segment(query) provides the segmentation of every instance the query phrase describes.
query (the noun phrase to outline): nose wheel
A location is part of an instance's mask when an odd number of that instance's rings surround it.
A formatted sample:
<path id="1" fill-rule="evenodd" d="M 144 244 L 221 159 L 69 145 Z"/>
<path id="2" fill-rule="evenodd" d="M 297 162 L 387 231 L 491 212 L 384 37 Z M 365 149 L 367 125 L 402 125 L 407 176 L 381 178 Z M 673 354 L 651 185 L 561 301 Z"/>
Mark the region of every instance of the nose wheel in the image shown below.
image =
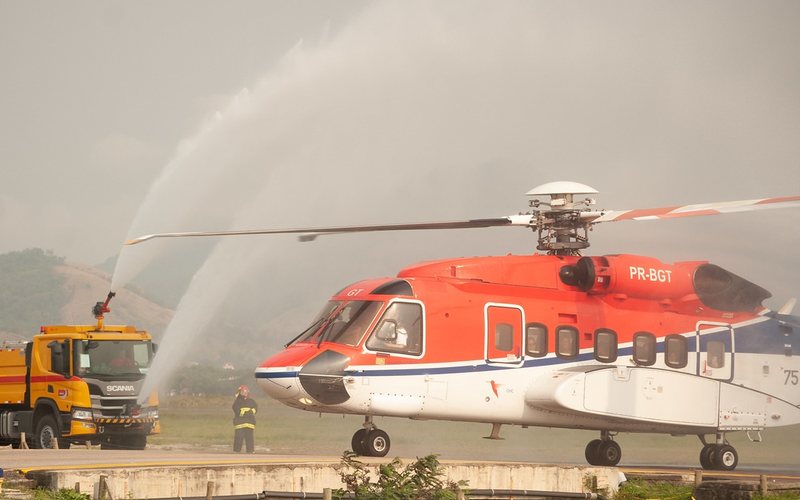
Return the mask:
<path id="1" fill-rule="evenodd" d="M 601 439 L 596 439 L 589 442 L 586 447 L 585 452 L 585 457 L 588 463 L 592 465 L 603 466 L 615 466 L 619 463 L 622 454 L 620 445 L 614 440 L 611 432 L 607 431 L 601 431 Z"/>
<path id="2" fill-rule="evenodd" d="M 357 430 L 354 434 L 351 441 L 351 445 L 353 452 L 360 456 L 383 457 L 387 455 L 391 444 L 389 436 L 386 432 L 375 427 L 371 416 L 365 417 L 364 428 Z"/>

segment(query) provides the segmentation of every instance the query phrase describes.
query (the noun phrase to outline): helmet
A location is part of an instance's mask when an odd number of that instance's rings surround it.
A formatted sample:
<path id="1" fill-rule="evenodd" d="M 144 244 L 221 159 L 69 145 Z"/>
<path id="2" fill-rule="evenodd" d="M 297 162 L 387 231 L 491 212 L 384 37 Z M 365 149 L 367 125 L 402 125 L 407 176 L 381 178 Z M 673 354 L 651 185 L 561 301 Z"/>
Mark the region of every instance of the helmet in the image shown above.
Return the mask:
<path id="1" fill-rule="evenodd" d="M 238 389 L 237 393 L 242 395 L 244 396 L 248 396 L 249 394 L 249 388 L 245 385 L 240 385 Z"/>

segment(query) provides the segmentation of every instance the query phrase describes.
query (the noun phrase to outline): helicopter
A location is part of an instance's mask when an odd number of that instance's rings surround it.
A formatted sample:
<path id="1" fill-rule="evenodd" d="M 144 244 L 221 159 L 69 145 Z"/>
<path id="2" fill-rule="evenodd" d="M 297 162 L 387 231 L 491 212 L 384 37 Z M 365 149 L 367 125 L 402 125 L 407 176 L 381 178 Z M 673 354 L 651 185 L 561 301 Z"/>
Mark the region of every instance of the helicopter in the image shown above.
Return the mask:
<path id="1" fill-rule="evenodd" d="M 489 438 L 499 439 L 502 425 L 532 426 L 592 430 L 600 434 L 585 446 L 585 460 L 592 465 L 616 466 L 623 455 L 615 436 L 620 432 L 696 435 L 702 444 L 698 459 L 704 470 L 735 470 L 740 457 L 725 435 L 741 431 L 757 442 L 766 428 L 800 424 L 800 317 L 792 315 L 795 298 L 774 312 L 761 305 L 771 292 L 708 261 L 666 263 L 652 257 L 627 254 L 582 257 L 594 225 L 605 222 L 652 220 L 800 207 L 800 196 L 629 210 L 593 210 L 595 189 L 581 183 L 560 181 L 541 185 L 525 193 L 530 197 L 528 211 L 499 218 L 383 225 L 165 233 L 146 235 L 126 242 L 129 246 L 156 238 L 296 233 L 303 242 L 325 235 L 381 231 L 524 227 L 537 232 L 539 254 L 441 259 L 407 266 L 394 277 L 361 280 L 336 292 L 307 327 L 254 371 L 260 388 L 272 398 L 300 410 L 365 416 L 349 443 L 357 455 L 383 457 L 390 451 L 390 436 L 375 425 L 374 416 L 488 423 L 492 426 Z"/>

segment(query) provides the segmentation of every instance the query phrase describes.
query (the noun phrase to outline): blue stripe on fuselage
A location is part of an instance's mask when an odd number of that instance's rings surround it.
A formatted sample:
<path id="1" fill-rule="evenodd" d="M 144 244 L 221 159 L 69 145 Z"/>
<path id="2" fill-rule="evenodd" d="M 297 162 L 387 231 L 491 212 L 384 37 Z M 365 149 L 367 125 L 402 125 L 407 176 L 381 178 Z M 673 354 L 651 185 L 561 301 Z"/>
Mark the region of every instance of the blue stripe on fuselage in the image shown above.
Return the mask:
<path id="1" fill-rule="evenodd" d="M 740 353 L 783 355 L 800 351 L 800 343 L 796 335 L 782 327 L 776 319 L 769 319 L 758 323 L 734 327 L 735 345 L 735 353 Z M 386 376 L 440 374 L 474 373 L 513 369 L 521 367 L 515 364 L 504 366 L 496 363 L 491 365 L 478 361 L 455 366 L 393 369 L 384 368 L 376 370 L 354 370 L 345 372 L 350 376 Z M 522 364 L 524 368 L 565 364 L 594 360 L 594 355 L 591 351 L 572 358 L 547 357 L 543 358 L 529 358 Z M 730 352 L 730 339 L 729 330 L 725 330 L 702 334 L 703 345 L 709 341 L 720 341 L 725 343 L 726 350 Z M 274 379 L 296 377 L 299 372 L 256 372 L 256 378 Z M 690 334 L 687 339 L 688 352 L 696 352 L 696 336 Z M 618 357 L 632 355 L 632 345 L 618 349 Z M 664 343 L 663 338 L 657 343 L 657 351 L 664 353 Z"/>

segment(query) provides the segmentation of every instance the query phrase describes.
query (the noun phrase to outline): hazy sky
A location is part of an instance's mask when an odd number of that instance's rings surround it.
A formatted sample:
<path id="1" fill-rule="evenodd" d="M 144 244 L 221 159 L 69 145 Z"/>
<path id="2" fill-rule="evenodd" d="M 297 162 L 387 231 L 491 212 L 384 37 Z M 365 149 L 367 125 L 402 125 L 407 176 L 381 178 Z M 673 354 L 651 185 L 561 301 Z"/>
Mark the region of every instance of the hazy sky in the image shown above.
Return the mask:
<path id="1" fill-rule="evenodd" d="M 153 202 L 139 228 L 202 229 L 207 221 L 281 227 L 320 223 L 349 224 L 498 216 L 524 209 L 526 190 L 551 180 L 575 180 L 598 188 L 601 208 L 625 209 L 800 193 L 800 3 L 793 1 L 550 2 L 160 1 L 114 2 L 49 2 L 0 0 L 0 252 L 37 246 L 91 265 L 117 253 L 150 187 L 167 165 L 182 164 L 186 169 L 172 189 Z M 783 295 L 798 293 L 798 210 L 662 223 L 611 224 L 593 232 L 594 253 L 641 252 L 671 260 L 710 258 Z M 507 237 L 493 229 L 487 236 L 431 237 L 380 262 L 390 270 L 421 257 L 531 251 L 536 242 L 526 235 Z M 366 241 L 378 252 L 389 251 L 394 240 L 355 240 L 329 243 L 339 253 Z M 267 177 L 250 176 L 252 165 L 282 164 L 267 173 L 274 190 L 260 190 Z M 397 179 L 408 176 L 403 197 L 369 177 Z M 236 179 L 241 187 L 261 194 L 237 200 Z M 281 197 L 279 207 L 257 203 L 260 196 Z M 197 179 L 214 168 L 220 176 L 202 185 Z M 202 214 L 208 218 L 170 217 L 179 211 Z M 327 261 L 314 263 L 318 272 L 333 264 Z"/>
<path id="2" fill-rule="evenodd" d="M 97 263 L 116 253 L 148 188 L 183 139 L 194 135 L 202 120 L 218 111 L 230 97 L 257 80 L 302 39 L 319 41 L 365 3 L 354 1 L 331 2 L 289 1 L 79 1 L 73 2 L 0 0 L 0 173 L 0 252 L 38 246 L 76 260 Z"/>

